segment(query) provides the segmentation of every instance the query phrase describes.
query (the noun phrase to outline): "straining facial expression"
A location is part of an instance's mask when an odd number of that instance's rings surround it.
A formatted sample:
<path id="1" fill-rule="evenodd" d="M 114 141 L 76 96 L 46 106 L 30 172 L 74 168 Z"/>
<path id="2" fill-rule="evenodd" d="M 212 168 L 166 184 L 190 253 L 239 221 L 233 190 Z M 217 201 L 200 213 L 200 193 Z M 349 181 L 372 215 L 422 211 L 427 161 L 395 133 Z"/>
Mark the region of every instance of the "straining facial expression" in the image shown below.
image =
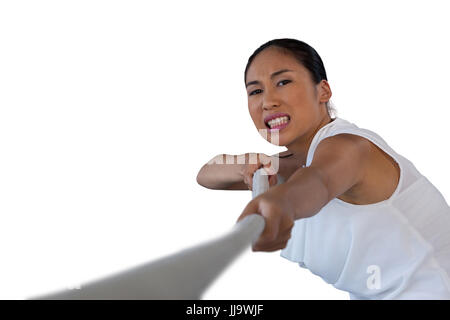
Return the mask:
<path id="1" fill-rule="evenodd" d="M 326 80 L 322 80 L 318 85 L 314 83 L 308 70 L 291 55 L 276 47 L 268 47 L 259 53 L 252 62 L 248 69 L 246 76 L 246 88 L 248 99 L 248 106 L 251 117 L 257 129 L 266 129 L 269 133 L 267 139 L 273 143 L 270 139 L 270 133 L 278 132 L 278 145 L 287 146 L 306 136 L 327 116 L 325 104 L 331 96 L 331 91 Z"/>

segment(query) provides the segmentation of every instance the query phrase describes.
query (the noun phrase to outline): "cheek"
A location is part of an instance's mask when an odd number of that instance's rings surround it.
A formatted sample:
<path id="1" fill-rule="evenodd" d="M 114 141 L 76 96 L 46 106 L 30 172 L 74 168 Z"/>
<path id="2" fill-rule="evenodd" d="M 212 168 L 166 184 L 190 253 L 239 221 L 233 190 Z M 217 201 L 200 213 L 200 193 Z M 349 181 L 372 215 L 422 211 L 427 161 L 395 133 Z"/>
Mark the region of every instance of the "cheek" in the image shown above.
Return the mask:
<path id="1" fill-rule="evenodd" d="M 249 111 L 250 115 L 254 122 L 257 122 L 261 117 L 262 112 L 261 109 L 253 106 L 249 106 Z"/>
<path id="2" fill-rule="evenodd" d="M 293 90 L 289 92 L 289 98 L 293 100 L 293 101 L 297 101 L 299 105 L 303 104 L 301 103 L 307 100 L 307 96 L 303 90 Z"/>

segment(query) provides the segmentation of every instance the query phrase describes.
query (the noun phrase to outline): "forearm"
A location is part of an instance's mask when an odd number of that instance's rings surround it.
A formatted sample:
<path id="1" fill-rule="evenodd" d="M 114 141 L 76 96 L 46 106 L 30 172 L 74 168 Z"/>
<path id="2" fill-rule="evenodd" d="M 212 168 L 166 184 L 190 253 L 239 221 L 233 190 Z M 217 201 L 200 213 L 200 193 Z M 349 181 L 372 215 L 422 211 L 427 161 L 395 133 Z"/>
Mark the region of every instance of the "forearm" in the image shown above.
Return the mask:
<path id="1" fill-rule="evenodd" d="M 294 219 L 306 218 L 314 215 L 320 211 L 322 207 L 326 205 L 329 201 L 327 188 L 320 173 L 316 169 L 307 167 L 299 169 L 293 173 L 285 183 L 280 186 L 286 200 L 290 205 L 294 213 Z"/>
<path id="2" fill-rule="evenodd" d="M 238 155 L 240 156 L 232 155 L 220 154 L 209 161 L 201 168 L 197 176 L 197 182 L 204 187 L 212 189 L 223 189 L 243 180 L 242 172 L 244 165 L 244 155 Z"/>

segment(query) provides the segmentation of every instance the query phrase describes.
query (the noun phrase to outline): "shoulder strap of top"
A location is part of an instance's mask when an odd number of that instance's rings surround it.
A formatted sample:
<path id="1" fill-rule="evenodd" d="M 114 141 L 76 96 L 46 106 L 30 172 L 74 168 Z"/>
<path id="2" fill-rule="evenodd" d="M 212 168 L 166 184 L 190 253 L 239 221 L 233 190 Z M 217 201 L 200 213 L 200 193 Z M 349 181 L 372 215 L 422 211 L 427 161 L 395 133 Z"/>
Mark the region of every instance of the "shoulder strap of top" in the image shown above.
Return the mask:
<path id="1" fill-rule="evenodd" d="M 361 128 L 350 122 L 341 118 L 336 118 L 336 119 L 323 127 L 318 131 L 312 141 L 308 151 L 306 166 L 310 165 L 313 159 L 315 150 L 321 141 L 325 138 L 344 133 L 357 135 L 366 138 L 377 146 L 397 162 L 400 168 L 400 177 L 398 185 L 393 195 L 390 199 L 394 199 L 397 194 L 401 192 L 417 180 L 420 175 L 416 169 L 412 165 L 409 161 L 398 154 L 389 146 L 383 138 L 373 131 L 367 129 Z"/>
<path id="2" fill-rule="evenodd" d="M 360 128 L 354 124 L 344 119 L 340 118 L 336 118 L 335 120 L 322 127 L 316 134 L 313 139 L 309 148 L 306 162 L 306 166 L 310 165 L 313 159 L 314 153 L 317 147 L 322 140 L 329 137 L 339 134 L 345 133 L 358 135 L 363 137 L 371 141 L 392 157 L 392 158 L 398 162 L 398 154 L 377 134 L 367 129 Z"/>
<path id="3" fill-rule="evenodd" d="M 423 176 L 421 174 L 410 161 L 399 154 L 392 149 L 381 136 L 370 130 L 361 128 L 346 120 L 341 118 L 336 118 L 335 120 L 322 127 L 316 134 L 313 139 L 309 148 L 307 157 L 306 166 L 310 165 L 313 159 L 315 150 L 322 140 L 328 137 L 344 133 L 362 136 L 372 142 L 396 161 L 400 168 L 400 178 L 399 185 L 394 194 L 401 192 L 407 188 L 420 178 Z"/>

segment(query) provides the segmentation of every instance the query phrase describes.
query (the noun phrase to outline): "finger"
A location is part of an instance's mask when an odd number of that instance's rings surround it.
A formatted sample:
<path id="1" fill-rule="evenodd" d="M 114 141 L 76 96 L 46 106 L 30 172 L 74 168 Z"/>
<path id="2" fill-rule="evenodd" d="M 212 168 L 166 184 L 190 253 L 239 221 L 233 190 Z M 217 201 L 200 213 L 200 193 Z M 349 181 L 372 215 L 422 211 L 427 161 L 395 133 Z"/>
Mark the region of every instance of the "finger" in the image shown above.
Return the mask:
<path id="1" fill-rule="evenodd" d="M 278 161 L 280 159 L 276 158 L 272 157 L 273 156 L 264 155 L 263 160 L 262 158 L 262 163 L 265 170 L 269 175 L 273 175 L 277 173 L 277 171 L 275 168 L 274 161 Z"/>
<path id="2" fill-rule="evenodd" d="M 280 250 L 284 248 L 283 246 L 283 248 L 279 247 L 252 247 L 252 251 L 255 252 L 272 252 Z"/>
<path id="3" fill-rule="evenodd" d="M 244 172 L 244 181 L 249 187 L 250 188 L 252 187 L 252 183 L 255 169 L 253 164 L 251 167 L 247 168 L 246 172 Z"/>
<path id="4" fill-rule="evenodd" d="M 294 227 L 295 223 L 295 221 L 289 220 L 287 222 L 285 219 L 280 228 L 280 234 L 282 234 L 284 238 L 285 237 L 291 237 L 292 231 Z"/>
<path id="5" fill-rule="evenodd" d="M 256 164 L 251 164 L 247 166 L 247 168 L 244 173 L 244 180 L 247 185 L 248 185 L 250 190 L 252 190 L 253 186 L 253 177 L 255 172 L 258 168 L 258 165 Z"/>
<path id="6" fill-rule="evenodd" d="M 265 251 L 269 250 L 270 251 L 274 251 L 279 250 L 285 248 L 288 242 L 291 237 L 291 232 L 286 232 L 288 233 L 285 233 L 274 241 L 262 241 L 258 239 L 258 241 L 254 243 L 253 247 L 254 247 L 255 251 Z"/>
<path id="7" fill-rule="evenodd" d="M 271 167 L 272 157 L 267 155 L 263 153 L 260 153 L 259 156 L 259 162 L 262 166 L 267 167 Z"/>
<path id="8" fill-rule="evenodd" d="M 263 166 L 263 167 L 265 171 L 268 175 L 275 175 L 277 173 L 274 168 L 273 168 L 271 164 L 270 164 Z"/>
<path id="9" fill-rule="evenodd" d="M 281 241 L 276 243 L 270 244 L 261 244 L 255 243 L 252 247 L 252 251 L 256 252 L 257 251 L 271 252 L 284 249 L 286 246 L 288 241 Z"/>
<path id="10" fill-rule="evenodd" d="M 246 206 L 237 220 L 236 223 L 238 222 L 248 215 L 253 214 L 259 214 L 258 204 L 256 201 L 252 200 L 246 205 Z"/>
<path id="11" fill-rule="evenodd" d="M 259 203 L 261 213 L 264 217 L 266 222 L 265 227 L 258 240 L 263 243 L 266 242 L 270 243 L 276 240 L 279 236 L 280 220 L 281 216 L 278 214 L 277 210 L 263 201 Z"/>
<path id="12" fill-rule="evenodd" d="M 256 162 L 256 164 L 258 168 L 268 166 L 270 167 L 271 162 L 273 159 L 274 158 L 263 153 L 257 153 Z"/>
<path id="13" fill-rule="evenodd" d="M 273 224 L 273 218 L 272 222 L 266 217 L 266 225 L 267 229 L 265 228 L 263 232 L 260 236 L 255 243 L 255 246 L 263 248 L 271 248 L 278 245 L 285 245 L 291 237 L 291 228 L 285 229 L 280 229 L 281 226 L 277 224 Z"/>
<path id="14" fill-rule="evenodd" d="M 245 178 L 246 182 L 246 183 L 249 187 L 250 190 L 254 189 L 253 188 L 253 179 L 255 172 L 261 167 L 259 167 L 256 165 L 252 165 L 252 167 L 248 169 L 250 170 L 252 170 L 248 172 Z"/>
<path id="15" fill-rule="evenodd" d="M 277 185 L 278 181 L 276 173 L 275 175 L 270 175 L 269 178 L 269 186 L 272 186 Z"/>
<path id="16" fill-rule="evenodd" d="M 280 243 L 286 243 L 290 240 L 291 236 L 291 232 L 290 231 L 285 233 L 284 233 L 282 237 L 280 237 Z"/>
<path id="17" fill-rule="evenodd" d="M 269 221 L 268 223 L 266 218 L 266 226 L 264 230 L 261 234 L 260 236 L 255 243 L 256 246 L 266 247 L 271 246 L 277 241 L 278 237 L 278 230 L 271 226 Z"/>
<path id="18" fill-rule="evenodd" d="M 247 177 L 247 184 L 250 190 L 254 189 L 253 188 L 253 178 L 254 174 L 253 173 Z"/>
<path id="19" fill-rule="evenodd" d="M 277 245 L 287 242 L 290 238 L 290 234 L 286 234 L 285 232 L 285 234 L 277 236 L 275 239 L 270 239 L 262 237 L 258 238 L 256 242 L 255 241 L 254 246 L 264 248 L 270 248 Z"/>
<path id="20" fill-rule="evenodd" d="M 249 187 L 247 188 L 251 189 L 251 187 L 249 183 L 249 180 L 247 176 L 244 176 L 244 183 Z"/>

